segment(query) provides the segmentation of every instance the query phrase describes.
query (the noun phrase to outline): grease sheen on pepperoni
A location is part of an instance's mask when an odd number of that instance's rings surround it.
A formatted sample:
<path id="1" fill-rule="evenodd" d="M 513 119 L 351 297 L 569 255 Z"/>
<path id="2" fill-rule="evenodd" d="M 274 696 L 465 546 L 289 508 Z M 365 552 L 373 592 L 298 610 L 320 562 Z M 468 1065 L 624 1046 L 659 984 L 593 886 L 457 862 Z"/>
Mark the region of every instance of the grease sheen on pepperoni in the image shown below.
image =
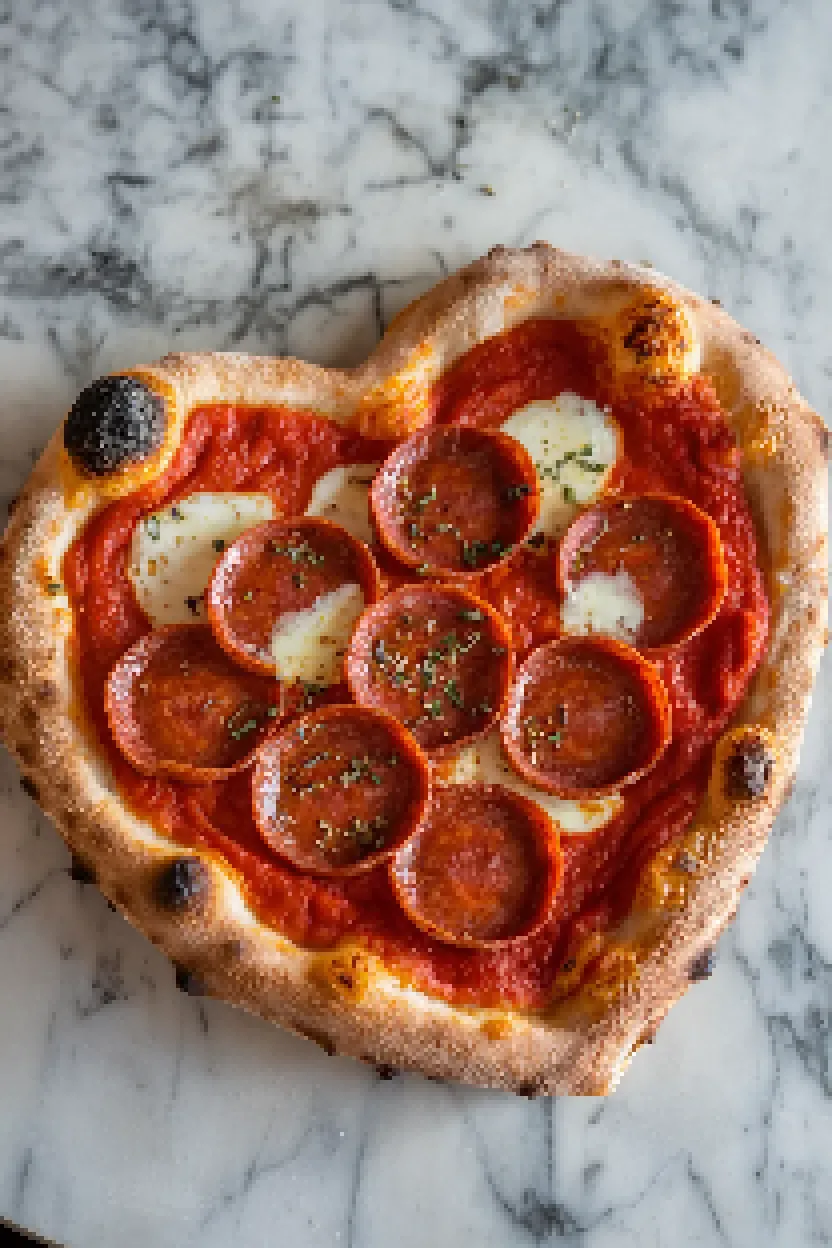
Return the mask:
<path id="1" fill-rule="evenodd" d="M 379 590 L 379 575 L 369 549 L 340 526 L 324 519 L 303 517 L 290 522 L 274 521 L 250 529 L 227 548 L 216 566 L 206 596 L 209 619 L 219 642 L 237 662 L 256 671 L 273 672 L 286 681 L 300 680 L 310 684 L 330 685 L 343 679 L 343 661 L 352 628 L 364 605 L 375 601 Z"/>
<path id="2" fill-rule="evenodd" d="M 391 878 L 401 906 L 415 924 L 442 942 L 473 947 L 487 947 L 529 936 L 550 916 L 560 880 L 560 851 L 556 830 L 542 810 L 532 802 L 499 786 L 457 785 L 438 787 L 418 831 L 397 853 L 391 865 Z"/>
<path id="3" fill-rule="evenodd" d="M 571 526 L 561 543 L 558 568 L 566 622 L 570 613 L 580 618 L 580 631 L 618 634 L 619 619 L 592 617 L 592 607 L 581 609 L 578 602 L 588 589 L 609 584 L 624 585 L 637 604 L 640 622 L 631 624 L 628 639 L 640 649 L 663 649 L 678 645 L 703 629 L 715 616 L 723 600 L 727 584 L 727 573 L 719 531 L 713 520 L 693 504 L 681 498 L 656 494 L 602 501 L 584 511 Z"/>
<path id="4" fill-rule="evenodd" d="M 497 432 L 458 427 L 436 427 L 414 434 L 388 457 L 374 479 L 371 495 L 372 508 L 381 540 L 402 562 L 426 575 L 472 576 L 502 560 L 529 534 L 539 514 L 539 488 L 533 462 L 524 447 L 514 439 Z"/>
<path id="5" fill-rule="evenodd" d="M 362 615 L 354 633 L 347 658 L 347 679 L 358 704 L 381 708 L 403 722 L 424 749 L 434 752 L 456 747 L 484 732 L 499 719 L 507 693 L 513 663 L 506 623 L 489 604 L 462 589 L 439 585 L 406 586 L 386 596 Z"/>
<path id="6" fill-rule="evenodd" d="M 637 780 L 657 762 L 669 743 L 671 731 L 669 697 L 654 667 L 631 648 L 611 639 L 563 638 L 535 649 L 520 669 L 512 687 L 502 727 L 503 742 L 512 764 L 534 785 L 559 796 L 579 798 L 607 793 Z"/>
<path id="7" fill-rule="evenodd" d="M 277 853 L 304 869 L 320 874 L 349 873 L 374 866 L 411 834 L 422 817 L 431 793 L 428 763 L 412 736 L 388 715 L 350 705 L 333 705 L 288 724 L 278 736 L 266 742 L 259 753 L 253 776 L 253 807 L 255 822 L 265 842 Z"/>
<path id="8" fill-rule="evenodd" d="M 206 627 L 199 625 L 176 625 L 152 631 L 131 647 L 114 666 L 107 681 L 105 696 L 106 712 L 115 742 L 125 756 L 141 773 L 171 775 L 185 782 L 200 784 L 217 780 L 247 765 L 258 743 L 274 726 L 281 713 L 280 689 L 275 681 L 253 675 L 233 664 Z"/>

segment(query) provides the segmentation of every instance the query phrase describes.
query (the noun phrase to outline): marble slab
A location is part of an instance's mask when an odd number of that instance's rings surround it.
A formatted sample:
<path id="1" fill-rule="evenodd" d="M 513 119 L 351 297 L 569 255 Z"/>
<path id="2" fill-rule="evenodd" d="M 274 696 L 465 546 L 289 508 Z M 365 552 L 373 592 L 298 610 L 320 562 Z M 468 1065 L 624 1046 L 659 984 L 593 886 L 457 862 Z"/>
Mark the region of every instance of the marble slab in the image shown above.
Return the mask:
<path id="1" fill-rule="evenodd" d="M 287 352 L 329 364 L 361 360 L 398 309 L 444 274 L 493 245 L 546 239 L 562 247 L 650 263 L 722 302 L 782 358 L 815 408 L 828 414 L 832 397 L 832 61 L 832 9 L 827 0 L 272 0 L 5 0 L 0 15 L 0 496 L 8 502 L 79 388 L 95 376 L 181 347 Z M 731 929 L 721 942 L 716 973 L 677 1006 L 610 1099 L 532 1102 L 403 1077 L 388 1081 L 221 1005 L 178 995 L 170 966 L 89 888 L 71 881 L 62 842 L 21 790 L 11 760 L 0 758 L 0 1215 L 73 1248 L 332 1246 L 343 1248 L 511 1248 L 557 1240 L 587 1248 L 632 1245 L 808 1245 L 832 1240 L 832 775 L 832 666 L 824 663 L 796 787 Z"/>

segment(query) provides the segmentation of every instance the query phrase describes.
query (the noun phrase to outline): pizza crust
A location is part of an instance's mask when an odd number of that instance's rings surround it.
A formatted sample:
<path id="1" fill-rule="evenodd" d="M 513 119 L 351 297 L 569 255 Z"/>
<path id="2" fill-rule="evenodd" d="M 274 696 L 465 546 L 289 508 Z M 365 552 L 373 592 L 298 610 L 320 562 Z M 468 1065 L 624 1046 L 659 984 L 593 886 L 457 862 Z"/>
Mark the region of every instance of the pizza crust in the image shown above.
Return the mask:
<path id="1" fill-rule="evenodd" d="M 349 373 L 316 368 L 299 362 L 229 354 L 168 356 L 155 367 L 132 372 L 169 394 L 175 413 L 167 440 L 152 463 L 130 467 L 114 483 L 82 480 L 69 464 L 57 432 L 13 509 L 0 556 L 0 727 L 34 794 L 109 899 L 186 973 L 181 981 L 309 1036 L 328 1049 L 380 1064 L 528 1094 L 605 1093 L 613 1087 L 636 1047 L 651 1035 L 733 913 L 794 778 L 813 683 L 827 635 L 827 431 L 773 357 L 723 311 L 649 270 L 573 256 L 538 243 L 523 251 L 495 250 L 437 286 L 399 315 L 369 361 Z M 373 957 L 350 945 L 323 954 L 302 950 L 260 922 L 244 903 L 240 880 L 224 864 L 201 851 L 196 887 L 185 905 L 159 891 L 167 863 L 193 855 L 126 810 L 88 738 L 75 689 L 71 653 L 72 611 L 65 593 L 54 591 L 65 550 L 93 512 L 115 494 L 165 469 L 192 407 L 206 403 L 282 403 L 307 407 L 369 433 L 404 434 L 419 426 L 430 387 L 445 368 L 478 342 L 531 316 L 594 318 L 620 344 L 648 304 L 657 319 L 645 336 L 636 332 L 616 367 L 654 378 L 700 366 L 711 377 L 744 453 L 744 473 L 773 610 L 768 655 L 717 751 L 710 788 L 682 843 L 660 853 L 644 869 L 633 913 L 601 946 L 590 938 L 563 979 L 563 994 L 544 1014 L 456 1007 L 404 986 Z M 762 742 L 774 766 L 759 797 L 737 798 L 725 794 L 725 756 L 738 736 Z"/>

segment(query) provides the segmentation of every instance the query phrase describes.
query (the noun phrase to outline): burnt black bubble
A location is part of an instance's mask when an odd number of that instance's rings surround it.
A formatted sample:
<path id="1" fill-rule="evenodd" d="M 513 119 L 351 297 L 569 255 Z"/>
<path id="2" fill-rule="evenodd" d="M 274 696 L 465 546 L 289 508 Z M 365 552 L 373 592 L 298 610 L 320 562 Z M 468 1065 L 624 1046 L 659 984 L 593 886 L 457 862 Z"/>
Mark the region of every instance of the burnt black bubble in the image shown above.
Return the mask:
<path id="1" fill-rule="evenodd" d="M 207 992 L 207 987 L 203 978 L 197 973 L 175 964 L 175 981 L 177 989 L 184 994 L 192 996 L 204 996 Z"/>
<path id="2" fill-rule="evenodd" d="M 80 393 L 68 414 L 64 429 L 64 444 L 73 463 L 84 472 L 103 477 L 131 463 L 141 462 L 160 448 L 164 438 L 166 423 L 165 401 L 146 385 L 135 378 L 114 376 L 98 379 Z"/>
<path id="3" fill-rule="evenodd" d="M 757 738 L 750 738 L 737 743 L 724 763 L 725 790 L 728 797 L 740 800 L 749 800 L 763 796 L 770 781 L 774 763 L 773 757 L 762 741 Z"/>
<path id="4" fill-rule="evenodd" d="M 210 873 L 204 863 L 198 858 L 190 856 L 183 856 L 166 863 L 156 877 L 154 887 L 155 900 L 162 908 L 170 910 L 181 910 L 203 900 L 210 889 Z"/>
<path id="5" fill-rule="evenodd" d="M 692 983 L 700 982 L 709 978 L 713 973 L 716 963 L 716 958 L 713 948 L 708 947 L 694 958 L 689 967 L 688 973 L 689 979 Z"/>

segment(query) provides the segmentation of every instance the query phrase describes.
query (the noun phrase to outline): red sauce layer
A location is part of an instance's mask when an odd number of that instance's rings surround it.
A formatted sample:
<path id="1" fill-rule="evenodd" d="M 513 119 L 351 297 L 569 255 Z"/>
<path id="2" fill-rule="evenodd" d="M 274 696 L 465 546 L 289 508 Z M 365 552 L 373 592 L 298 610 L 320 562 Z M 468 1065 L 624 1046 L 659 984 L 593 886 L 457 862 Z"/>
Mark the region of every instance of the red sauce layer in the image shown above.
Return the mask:
<path id="1" fill-rule="evenodd" d="M 398 967 L 403 976 L 428 991 L 460 1003 L 542 1005 L 581 934 L 626 912 L 641 864 L 658 848 L 678 837 L 694 814 L 707 781 L 712 743 L 742 696 L 767 642 L 768 606 L 734 440 L 710 383 L 699 376 L 681 388 L 618 396 L 610 392 L 592 345 L 572 323 L 534 320 L 478 346 L 447 373 L 434 390 L 432 413 L 436 422 L 497 426 L 522 404 L 570 390 L 611 407 L 623 433 L 623 453 L 613 473 L 612 490 L 632 494 L 661 490 L 687 497 L 710 515 L 720 529 L 728 572 L 728 590 L 717 616 L 705 630 L 658 664 L 673 704 L 673 741 L 654 771 L 629 789 L 622 815 L 585 839 L 564 837 L 564 878 L 554 917 L 529 940 L 488 952 L 443 946 L 410 922 L 396 903 L 385 867 L 352 878 L 327 881 L 305 875 L 271 854 L 254 827 L 248 772 L 202 789 L 139 775 L 112 744 L 103 705 L 105 679 L 112 665 L 150 626 L 135 599 L 126 568 L 133 529 L 143 515 L 202 490 L 268 491 L 286 515 L 303 513 L 317 478 L 337 465 L 384 459 L 393 444 L 369 442 L 305 411 L 214 406 L 194 411 L 175 461 L 158 481 L 100 511 L 86 527 L 65 557 L 64 577 L 76 610 L 75 649 L 86 707 L 126 801 L 180 843 L 216 852 L 241 873 L 252 908 L 298 944 L 327 948 L 343 938 L 357 937 Z M 476 579 L 477 591 L 505 613 L 521 658 L 532 646 L 558 636 L 558 609 L 552 560 L 538 550 L 522 548 L 504 564 Z M 345 687 L 334 687 L 315 701 L 344 701 Z"/>

